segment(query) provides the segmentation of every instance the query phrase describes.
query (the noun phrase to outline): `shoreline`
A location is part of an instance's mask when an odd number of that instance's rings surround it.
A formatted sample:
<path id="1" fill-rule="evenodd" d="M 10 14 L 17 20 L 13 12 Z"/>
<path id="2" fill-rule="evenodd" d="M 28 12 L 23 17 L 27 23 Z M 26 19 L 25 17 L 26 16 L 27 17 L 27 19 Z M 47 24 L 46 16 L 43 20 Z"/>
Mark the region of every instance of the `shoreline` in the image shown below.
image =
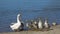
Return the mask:
<path id="1" fill-rule="evenodd" d="M 0 34 L 60 34 L 60 25 L 55 25 L 57 26 L 53 26 L 50 28 L 54 30 L 44 31 L 26 31 L 14 32 L 1 32 Z"/>

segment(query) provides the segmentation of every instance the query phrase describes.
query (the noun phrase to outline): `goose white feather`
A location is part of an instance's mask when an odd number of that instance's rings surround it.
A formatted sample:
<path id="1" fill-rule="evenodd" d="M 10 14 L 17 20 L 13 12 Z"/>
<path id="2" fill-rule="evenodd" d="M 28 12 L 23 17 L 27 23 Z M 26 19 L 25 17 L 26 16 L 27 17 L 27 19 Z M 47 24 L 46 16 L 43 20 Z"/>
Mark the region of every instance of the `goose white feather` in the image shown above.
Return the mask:
<path id="1" fill-rule="evenodd" d="M 17 17 L 17 23 L 11 23 L 14 25 L 10 25 L 10 28 L 13 30 L 18 29 L 21 25 L 21 21 L 19 21 L 19 18 L 20 14 L 18 14 Z"/>
<path id="2" fill-rule="evenodd" d="M 58 24 L 55 22 L 52 23 L 53 27 L 54 26 Z"/>
<path id="3" fill-rule="evenodd" d="M 34 20 L 34 24 L 37 24 L 36 20 L 35 22 Z"/>
<path id="4" fill-rule="evenodd" d="M 45 20 L 44 27 L 47 28 L 49 27 L 47 20 Z"/>
<path id="5" fill-rule="evenodd" d="M 43 25 L 41 24 L 43 24 L 41 20 L 39 20 L 38 24 L 38 28 L 41 29 L 43 28 Z"/>
<path id="6" fill-rule="evenodd" d="M 26 24 L 27 28 L 29 25 L 27 22 Z"/>

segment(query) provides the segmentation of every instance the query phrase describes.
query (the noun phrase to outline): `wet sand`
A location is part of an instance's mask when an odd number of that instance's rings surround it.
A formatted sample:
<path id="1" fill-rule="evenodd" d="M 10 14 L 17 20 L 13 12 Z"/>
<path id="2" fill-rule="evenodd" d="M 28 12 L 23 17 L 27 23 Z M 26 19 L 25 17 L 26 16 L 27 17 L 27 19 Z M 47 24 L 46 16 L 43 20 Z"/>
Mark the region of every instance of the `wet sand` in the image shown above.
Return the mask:
<path id="1" fill-rule="evenodd" d="M 58 26 L 52 26 L 51 29 L 53 30 L 45 31 L 27 31 L 15 32 L 4 32 L 0 33 L 1 34 L 60 34 L 60 25 L 56 25 Z"/>

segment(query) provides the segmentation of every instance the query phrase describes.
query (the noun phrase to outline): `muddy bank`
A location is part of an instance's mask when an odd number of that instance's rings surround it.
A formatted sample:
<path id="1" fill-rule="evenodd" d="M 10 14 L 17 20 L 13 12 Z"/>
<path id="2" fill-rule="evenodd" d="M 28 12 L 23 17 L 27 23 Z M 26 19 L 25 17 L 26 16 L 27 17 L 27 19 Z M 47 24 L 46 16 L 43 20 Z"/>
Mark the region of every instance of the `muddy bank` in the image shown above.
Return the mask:
<path id="1" fill-rule="evenodd" d="M 0 33 L 1 34 L 60 34 L 60 25 L 56 25 L 58 26 L 52 26 L 51 29 L 53 30 L 45 31 L 27 31 L 15 32 L 4 32 Z"/>

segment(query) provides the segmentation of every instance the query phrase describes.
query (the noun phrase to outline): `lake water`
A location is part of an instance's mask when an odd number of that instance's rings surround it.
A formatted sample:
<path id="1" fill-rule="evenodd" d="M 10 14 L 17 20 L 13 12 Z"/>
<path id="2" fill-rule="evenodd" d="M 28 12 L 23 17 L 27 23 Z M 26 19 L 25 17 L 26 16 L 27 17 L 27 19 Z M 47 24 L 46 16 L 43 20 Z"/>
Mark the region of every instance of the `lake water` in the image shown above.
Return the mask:
<path id="1" fill-rule="evenodd" d="M 43 19 L 48 18 L 48 22 L 51 24 L 54 20 L 55 21 L 59 24 L 60 24 L 60 8 L 53 8 L 49 9 L 39 10 L 4 10 L 0 11 L 0 32 L 8 32 L 12 31 L 10 27 L 9 26 L 12 22 L 16 22 L 16 17 L 18 13 L 21 13 L 22 15 L 21 19 L 24 21 L 26 20 L 33 19 L 38 17 L 42 17 Z"/>

